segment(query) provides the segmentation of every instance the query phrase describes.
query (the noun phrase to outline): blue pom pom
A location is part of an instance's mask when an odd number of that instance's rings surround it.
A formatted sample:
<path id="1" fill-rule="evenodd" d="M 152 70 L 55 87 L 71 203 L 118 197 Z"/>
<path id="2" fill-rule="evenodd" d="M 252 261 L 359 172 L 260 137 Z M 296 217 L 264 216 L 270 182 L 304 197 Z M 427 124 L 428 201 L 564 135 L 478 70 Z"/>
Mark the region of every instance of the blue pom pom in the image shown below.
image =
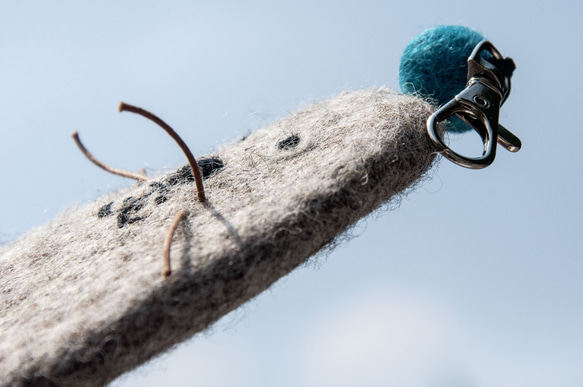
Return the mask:
<path id="1" fill-rule="evenodd" d="M 466 27 L 458 26 L 440 26 L 428 30 L 416 36 L 406 48 L 401 60 L 399 75 L 399 81 L 402 92 L 406 94 L 414 93 L 431 100 L 439 106 L 446 103 L 457 95 L 466 85 L 468 68 L 467 63 L 468 58 L 477 44 L 484 39 L 482 35 Z M 449 130 L 460 132 L 470 128 L 466 125 L 454 123 L 454 127 Z"/>

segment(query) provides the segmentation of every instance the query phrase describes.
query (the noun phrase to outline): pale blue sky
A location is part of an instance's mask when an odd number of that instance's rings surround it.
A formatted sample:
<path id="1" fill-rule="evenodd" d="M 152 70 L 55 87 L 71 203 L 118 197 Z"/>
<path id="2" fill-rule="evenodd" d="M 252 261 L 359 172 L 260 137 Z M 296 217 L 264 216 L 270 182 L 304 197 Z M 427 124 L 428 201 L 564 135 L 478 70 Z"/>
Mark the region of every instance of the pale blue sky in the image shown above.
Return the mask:
<path id="1" fill-rule="evenodd" d="M 512 93 L 502 112 L 502 123 L 522 139 L 524 148 L 515 155 L 500 149 L 494 166 L 482 171 L 469 171 L 443 160 L 433 172 L 433 179 L 420 186 L 395 210 L 374 215 L 355 229 L 356 237 L 329 255 L 291 274 L 265 293 L 218 323 L 209 331 L 116 382 L 116 386 L 426 386 L 437 387 L 512 386 L 583 386 L 583 235 L 582 128 L 580 119 L 583 6 L 578 1 L 530 2 L 409 1 L 281 2 L 112 1 L 0 2 L 0 178 L 0 241 L 5 242 L 48 220 L 67 207 L 129 184 L 94 167 L 80 155 L 69 134 L 77 129 L 92 152 L 111 165 L 129 170 L 171 168 L 184 164 L 184 156 L 167 136 L 131 115 L 121 115 L 115 110 L 120 100 L 152 110 L 173 126 L 199 156 L 304 104 L 348 90 L 384 85 L 397 89 L 399 58 L 409 40 L 426 28 L 441 24 L 461 24 L 477 29 L 517 63 Z"/>

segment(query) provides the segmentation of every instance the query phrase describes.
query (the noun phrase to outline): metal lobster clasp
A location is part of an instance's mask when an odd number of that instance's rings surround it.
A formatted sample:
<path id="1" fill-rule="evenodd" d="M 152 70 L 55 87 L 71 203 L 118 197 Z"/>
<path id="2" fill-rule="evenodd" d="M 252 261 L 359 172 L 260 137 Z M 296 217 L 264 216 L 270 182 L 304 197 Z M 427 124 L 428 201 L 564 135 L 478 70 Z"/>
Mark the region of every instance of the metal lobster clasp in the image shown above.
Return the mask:
<path id="1" fill-rule="evenodd" d="M 428 134 L 440 153 L 453 162 L 466 168 L 479 169 L 487 167 L 494 161 L 496 153 L 496 143 L 500 143 L 503 147 L 512 152 L 517 152 L 521 147 L 521 140 L 498 123 L 500 108 L 507 98 L 511 88 L 510 79 L 515 67 L 512 59 L 503 57 L 490 41 L 484 40 L 477 45 L 468 59 L 468 81 L 465 88 L 460 93 L 430 116 L 427 122 Z M 459 154 L 448 147 L 436 132 L 437 124 L 453 116 L 457 116 L 473 128 L 481 137 L 484 147 L 482 157 L 466 157 Z"/>

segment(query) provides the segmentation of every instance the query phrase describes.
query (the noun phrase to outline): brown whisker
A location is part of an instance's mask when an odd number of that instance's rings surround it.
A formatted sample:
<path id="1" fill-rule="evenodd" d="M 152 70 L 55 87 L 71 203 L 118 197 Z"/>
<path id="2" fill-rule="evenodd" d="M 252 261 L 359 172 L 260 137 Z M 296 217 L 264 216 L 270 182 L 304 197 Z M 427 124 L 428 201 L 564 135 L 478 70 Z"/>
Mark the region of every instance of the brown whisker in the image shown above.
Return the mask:
<path id="1" fill-rule="evenodd" d="M 105 164 L 94 157 L 84 146 L 81 142 L 77 130 L 71 135 L 80 150 L 89 160 L 99 167 L 110 173 L 140 181 L 146 181 L 150 179 L 143 175 L 130 172 L 111 167 Z"/>
<path id="2" fill-rule="evenodd" d="M 183 151 L 187 158 L 194 177 L 197 190 L 197 194 L 199 202 L 203 202 L 206 200 L 204 190 L 202 175 L 198 165 L 194 157 L 188 147 L 176 132 L 167 124 L 157 116 L 141 108 L 121 102 L 118 108 L 119 112 L 127 111 L 135 113 L 147 118 L 158 124 L 161 127 L 173 138 Z"/>
<path id="3" fill-rule="evenodd" d="M 180 211 L 174 218 L 166 236 L 163 255 L 164 263 L 164 269 L 162 273 L 163 277 L 166 278 L 171 274 L 170 255 L 170 251 L 173 237 L 177 228 L 179 224 L 187 215 L 187 211 Z"/>

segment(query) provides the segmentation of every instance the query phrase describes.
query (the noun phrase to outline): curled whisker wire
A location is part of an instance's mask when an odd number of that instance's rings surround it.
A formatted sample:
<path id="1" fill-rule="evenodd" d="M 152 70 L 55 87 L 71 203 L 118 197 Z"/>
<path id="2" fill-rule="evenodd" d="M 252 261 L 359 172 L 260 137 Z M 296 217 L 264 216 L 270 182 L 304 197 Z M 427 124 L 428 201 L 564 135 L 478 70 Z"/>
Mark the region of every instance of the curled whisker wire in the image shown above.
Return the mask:
<path id="1" fill-rule="evenodd" d="M 87 150 L 80 140 L 77 130 L 71 135 L 80 150 L 85 156 L 88 159 L 97 166 L 102 169 L 108 172 L 116 175 L 133 179 L 139 181 L 147 181 L 150 179 L 148 177 L 142 174 L 138 174 L 123 170 L 118 169 L 107 165 L 96 158 Z"/>
<path id="2" fill-rule="evenodd" d="M 170 227 L 166 235 L 163 254 L 164 268 L 162 274 L 164 278 L 167 278 L 171 273 L 170 253 L 172 242 L 172 240 L 178 226 L 182 220 L 186 218 L 188 212 L 184 211 L 180 211 L 174 218 Z"/>
<path id="3" fill-rule="evenodd" d="M 188 147 L 181 138 L 171 127 L 158 117 L 150 112 L 141 108 L 121 102 L 118 108 L 119 112 L 127 111 L 135 113 L 147 118 L 156 123 L 166 131 L 168 135 L 170 135 L 180 147 L 187 158 L 194 177 L 197 190 L 197 194 L 199 202 L 203 202 L 206 200 L 201 172 L 197 162 Z"/>

